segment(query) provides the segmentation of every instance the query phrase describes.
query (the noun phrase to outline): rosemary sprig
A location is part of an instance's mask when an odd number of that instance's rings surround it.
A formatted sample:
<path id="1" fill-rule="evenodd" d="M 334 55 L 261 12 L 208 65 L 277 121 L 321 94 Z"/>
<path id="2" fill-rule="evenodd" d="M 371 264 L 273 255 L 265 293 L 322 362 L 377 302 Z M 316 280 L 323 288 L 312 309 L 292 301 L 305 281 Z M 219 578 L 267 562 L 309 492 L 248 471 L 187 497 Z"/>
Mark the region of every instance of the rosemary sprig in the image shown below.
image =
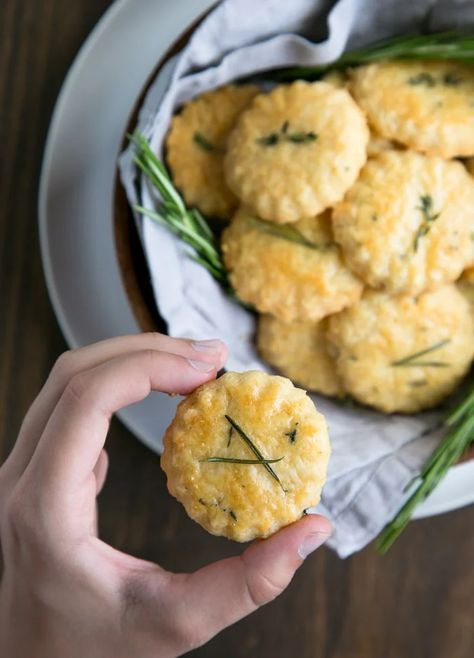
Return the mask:
<path id="1" fill-rule="evenodd" d="M 268 464 L 275 463 L 280 461 L 285 457 L 281 457 L 276 459 L 247 459 L 233 458 L 221 456 L 214 456 L 199 461 L 202 463 L 208 462 L 211 463 L 221 463 L 244 464 Z"/>
<path id="2" fill-rule="evenodd" d="M 420 195 L 420 205 L 415 208 L 421 212 L 423 216 L 423 221 L 415 235 L 413 246 L 415 252 L 417 252 L 420 239 L 426 235 L 430 231 L 431 225 L 440 215 L 440 212 L 436 213 L 433 212 L 433 198 L 429 195 Z"/>
<path id="3" fill-rule="evenodd" d="M 399 360 L 392 362 L 391 365 L 395 367 L 420 366 L 443 367 L 447 367 L 449 364 L 437 361 L 416 361 L 421 357 L 440 349 L 449 343 L 451 339 L 445 339 L 433 345 L 418 352 L 409 355 Z"/>
<path id="4" fill-rule="evenodd" d="M 410 520 L 414 510 L 418 504 L 425 500 L 447 473 L 451 466 L 456 463 L 464 452 L 474 441 L 474 387 L 473 385 L 464 400 L 449 413 L 443 424 L 448 428 L 448 432 L 422 468 L 418 481 L 418 486 L 389 524 L 388 523 L 379 536 L 377 543 L 377 550 L 381 553 L 386 553 L 394 542 L 402 532 Z"/>
<path id="5" fill-rule="evenodd" d="M 279 80 L 293 80 L 297 79 L 316 80 L 332 70 L 339 70 L 362 65 L 382 59 L 429 60 L 455 60 L 462 63 L 474 64 L 474 36 L 458 34 L 454 32 L 444 32 L 424 35 L 406 35 L 376 42 L 368 46 L 344 53 L 339 59 L 327 64 L 311 67 L 300 67 L 278 70 L 271 76 Z"/>
<path id="6" fill-rule="evenodd" d="M 256 216 L 252 216 L 248 218 L 257 228 L 270 234 L 275 237 L 282 239 L 313 249 L 320 251 L 327 251 L 336 247 L 336 243 L 331 241 L 326 243 L 318 244 L 313 242 L 306 238 L 303 234 L 290 224 L 279 224 L 265 220 Z"/>
<path id="7" fill-rule="evenodd" d="M 252 440 L 236 422 L 230 416 L 226 414 L 225 417 L 230 424 L 243 440 L 246 444 L 260 461 L 263 462 L 262 464 L 271 476 L 273 478 L 277 481 L 283 490 L 285 491 L 281 482 L 278 476 L 269 463 L 265 463 L 265 458 L 261 452 Z"/>
<path id="8" fill-rule="evenodd" d="M 197 209 L 188 209 L 181 196 L 175 188 L 165 167 L 152 150 L 147 140 L 143 135 L 137 133 L 130 137 L 136 148 L 134 161 L 139 168 L 161 198 L 161 204 L 155 211 L 140 205 L 133 206 L 135 210 L 167 228 L 189 245 L 193 249 L 188 253 L 191 258 L 205 267 L 208 271 L 229 293 L 233 294 L 214 236 L 207 222 Z"/>
<path id="9" fill-rule="evenodd" d="M 216 146 L 215 146 L 204 137 L 200 132 L 196 131 L 193 136 L 193 141 L 204 150 L 210 152 L 215 151 L 217 150 Z"/>

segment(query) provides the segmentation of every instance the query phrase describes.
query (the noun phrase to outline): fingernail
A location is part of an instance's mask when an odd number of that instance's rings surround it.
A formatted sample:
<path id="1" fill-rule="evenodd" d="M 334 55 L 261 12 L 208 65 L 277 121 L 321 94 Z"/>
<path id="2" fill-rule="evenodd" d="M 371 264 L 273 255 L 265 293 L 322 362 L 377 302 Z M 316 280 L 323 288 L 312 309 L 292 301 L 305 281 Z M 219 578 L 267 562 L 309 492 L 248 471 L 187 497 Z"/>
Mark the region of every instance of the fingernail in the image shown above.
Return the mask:
<path id="1" fill-rule="evenodd" d="M 193 348 L 193 349 L 199 352 L 217 352 L 220 348 L 222 344 L 220 340 L 214 339 L 208 339 L 210 340 L 194 341 L 190 344 Z"/>
<path id="2" fill-rule="evenodd" d="M 325 533 L 314 533 L 307 536 L 303 541 L 298 550 L 298 553 L 303 560 L 310 554 L 326 542 L 330 535 Z"/>
<path id="3" fill-rule="evenodd" d="M 207 363 L 203 361 L 188 359 L 188 364 L 196 370 L 202 372 L 210 372 L 215 369 L 215 365 L 211 363 Z"/>

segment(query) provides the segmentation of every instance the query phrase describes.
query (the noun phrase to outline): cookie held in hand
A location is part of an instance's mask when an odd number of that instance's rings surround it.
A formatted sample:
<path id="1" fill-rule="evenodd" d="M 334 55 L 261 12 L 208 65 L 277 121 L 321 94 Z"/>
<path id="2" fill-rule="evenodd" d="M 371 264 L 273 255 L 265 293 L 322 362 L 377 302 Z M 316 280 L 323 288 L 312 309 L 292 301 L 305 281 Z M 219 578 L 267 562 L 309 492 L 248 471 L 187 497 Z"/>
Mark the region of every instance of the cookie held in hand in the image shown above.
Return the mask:
<path id="1" fill-rule="evenodd" d="M 211 532 L 240 542 L 268 536 L 301 517 L 305 509 L 318 503 L 326 475 L 330 446 L 325 419 L 315 408 L 313 403 L 303 390 L 294 387 L 288 379 L 256 371 L 242 373 L 230 372 L 200 387 L 179 404 L 175 418 L 165 433 L 161 465 L 167 476 L 168 489 L 184 506 L 189 516 Z"/>

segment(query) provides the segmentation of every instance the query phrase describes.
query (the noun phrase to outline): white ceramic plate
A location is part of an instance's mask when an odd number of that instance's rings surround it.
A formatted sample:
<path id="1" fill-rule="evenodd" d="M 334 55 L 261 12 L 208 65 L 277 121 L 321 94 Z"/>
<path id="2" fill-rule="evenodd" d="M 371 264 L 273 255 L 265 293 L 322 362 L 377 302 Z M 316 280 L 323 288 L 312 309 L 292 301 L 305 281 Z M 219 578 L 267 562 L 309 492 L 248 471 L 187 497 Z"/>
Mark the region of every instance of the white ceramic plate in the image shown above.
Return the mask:
<path id="1" fill-rule="evenodd" d="M 39 221 L 42 256 L 48 289 L 56 315 L 69 346 L 76 347 L 115 335 L 139 332 L 122 284 L 114 245 L 112 204 L 116 159 L 129 114 L 150 73 L 168 48 L 190 24 L 213 4 L 213 0 L 118 0 L 106 13 L 84 44 L 67 77 L 58 100 L 50 127 L 42 170 L 39 205 Z M 149 398 L 120 412 L 119 418 L 140 440 L 158 453 L 161 449 L 161 437 L 174 413 L 176 400 L 160 394 L 152 394 Z M 417 511 L 418 517 L 441 513 L 474 502 L 474 461 L 454 467 L 435 492 Z"/>

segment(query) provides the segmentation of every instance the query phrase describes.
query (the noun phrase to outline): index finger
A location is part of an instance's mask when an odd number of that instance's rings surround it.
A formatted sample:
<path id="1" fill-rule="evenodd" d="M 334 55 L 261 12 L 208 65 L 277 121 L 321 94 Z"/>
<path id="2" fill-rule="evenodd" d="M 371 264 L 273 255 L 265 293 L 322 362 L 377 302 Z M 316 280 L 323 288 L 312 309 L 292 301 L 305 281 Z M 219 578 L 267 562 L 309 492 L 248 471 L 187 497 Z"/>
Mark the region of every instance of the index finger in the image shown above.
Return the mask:
<path id="1" fill-rule="evenodd" d="M 118 357 L 83 372 L 71 379 L 60 398 L 46 426 L 37 448 L 25 472 L 25 478 L 33 477 L 38 495 L 47 497 L 49 506 L 67 495 L 76 491 L 90 476 L 104 445 L 111 416 L 119 409 L 144 399 L 152 390 L 184 394 L 191 392 L 194 388 L 216 376 L 216 367 L 212 364 L 189 360 L 181 356 L 153 350 L 145 350 Z"/>
<path id="2" fill-rule="evenodd" d="M 40 437 L 69 380 L 76 374 L 94 367 L 113 358 L 133 352 L 148 349 L 168 352 L 188 358 L 213 363 L 222 367 L 226 356 L 226 347 L 221 341 L 211 340 L 195 342 L 189 339 L 179 339 L 156 333 L 145 333 L 108 339 L 88 346 L 67 352 L 59 357 L 47 381 L 30 408 L 22 424 L 18 438 L 3 468 L 7 470 L 10 481 L 15 482 L 25 469 L 35 450 Z"/>

